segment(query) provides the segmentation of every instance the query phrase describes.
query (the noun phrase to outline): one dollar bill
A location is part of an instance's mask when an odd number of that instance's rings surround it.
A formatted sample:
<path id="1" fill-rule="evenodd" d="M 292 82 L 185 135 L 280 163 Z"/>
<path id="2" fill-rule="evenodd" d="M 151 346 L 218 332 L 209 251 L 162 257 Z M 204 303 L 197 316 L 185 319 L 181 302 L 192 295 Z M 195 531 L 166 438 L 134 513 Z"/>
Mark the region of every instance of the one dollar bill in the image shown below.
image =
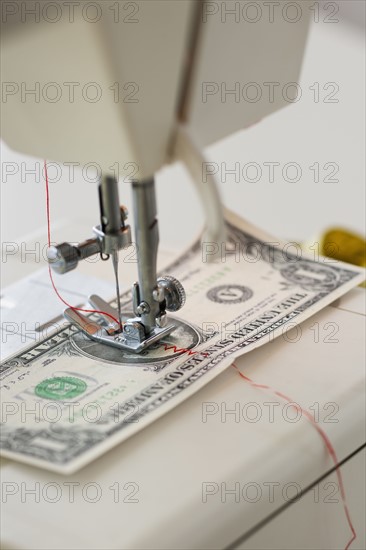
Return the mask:
<path id="1" fill-rule="evenodd" d="M 204 386 L 232 363 L 235 358 L 284 334 L 364 280 L 364 270 L 327 258 L 313 258 L 304 255 L 296 243 L 280 243 L 231 213 L 226 213 L 227 243 L 197 242 L 164 271 L 183 282 L 188 300 L 178 316 L 171 316 L 178 326 L 168 338 L 139 355 L 129 354 L 90 340 L 73 326 L 63 324 L 51 334 L 1 364 L 1 455 L 64 474 L 73 473 L 161 416 Z M 131 293 L 122 294 L 122 307 L 125 312 L 132 311 Z"/>

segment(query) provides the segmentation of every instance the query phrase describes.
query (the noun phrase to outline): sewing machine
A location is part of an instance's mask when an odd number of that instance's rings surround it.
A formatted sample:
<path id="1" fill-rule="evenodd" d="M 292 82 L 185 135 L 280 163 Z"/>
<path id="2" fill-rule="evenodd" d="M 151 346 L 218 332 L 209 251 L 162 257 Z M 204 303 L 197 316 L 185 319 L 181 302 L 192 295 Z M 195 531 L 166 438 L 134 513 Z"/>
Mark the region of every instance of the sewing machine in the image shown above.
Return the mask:
<path id="1" fill-rule="evenodd" d="M 91 22 L 99 13 L 75 11 L 73 25 L 50 24 L 51 11 L 39 15 L 42 22 L 26 17 L 19 1 L 5 19 L 2 71 L 11 87 L 6 88 L 7 102 L 2 105 L 4 139 L 15 150 L 42 158 L 88 163 L 94 161 L 104 168 L 99 184 L 108 189 L 107 196 L 115 195 L 116 161 L 134 171 L 143 196 L 155 171 L 166 162 L 180 157 L 185 161 L 200 193 L 205 193 L 206 229 L 210 240 L 221 240 L 220 207 L 212 180 L 202 187 L 200 149 L 218 139 L 258 121 L 264 116 L 289 103 L 276 93 L 273 102 L 237 101 L 237 83 L 262 82 L 271 82 L 295 82 L 298 78 L 307 25 L 304 18 L 296 24 L 270 23 L 263 2 L 263 20 L 242 30 L 241 21 L 259 16 L 254 12 L 237 12 L 237 3 L 226 3 L 232 14 L 219 3 L 208 2 L 199 20 L 194 3 L 172 2 L 121 3 L 119 11 L 105 11 L 110 20 Z M 53 548 L 246 548 L 338 548 L 347 544 L 349 533 L 339 498 L 333 466 L 315 431 L 305 423 L 289 424 L 282 419 L 273 423 L 237 422 L 231 412 L 237 403 L 258 403 L 263 408 L 274 397 L 256 392 L 254 388 L 238 384 L 235 369 L 229 369 L 178 408 L 73 477 L 64 478 L 7 460 L 2 461 L 2 480 L 31 488 L 72 484 L 85 488 L 93 482 L 103 489 L 101 502 L 54 503 L 14 500 L 5 508 L 4 535 L 5 548 Z M 362 529 L 364 522 L 364 451 L 359 451 L 364 442 L 361 362 L 359 343 L 362 337 L 363 291 L 357 288 L 338 303 L 326 308 L 303 326 L 303 338 L 296 345 L 279 340 L 241 359 L 240 366 L 256 381 L 290 392 L 294 399 L 339 404 L 340 422 L 326 425 L 340 458 L 351 515 L 358 534 L 355 547 L 364 548 Z M 322 58 L 321 71 L 328 65 L 330 49 L 337 61 L 346 54 L 356 64 L 357 46 L 347 50 L 347 42 L 326 34 L 314 42 L 312 59 Z M 52 102 L 21 101 L 21 83 L 40 83 L 40 97 L 58 89 L 44 88 L 49 82 L 69 83 L 62 91 L 75 95 L 74 102 Z M 110 487 L 122 488 L 133 479 L 141 485 L 141 505 L 117 503 Z M 313 340 L 312 323 L 324 328 L 329 321 L 338 323 L 340 338 L 338 346 Z M 72 82 L 103 82 L 103 100 L 87 103 Z M 269 159 L 280 158 L 280 146 L 273 146 L 278 132 L 268 123 L 269 140 L 254 131 Z M 228 418 L 224 423 L 218 413 L 201 422 L 203 403 L 216 403 L 227 406 Z M 248 486 L 268 491 L 275 488 L 273 501 L 249 493 L 237 503 L 236 483 L 241 494 Z M 283 498 L 283 490 L 291 483 L 303 487 L 305 495 L 293 503 Z M 125 210 L 116 210 L 116 199 L 111 206 L 120 231 L 127 234 Z M 352 99 L 344 110 L 346 119 L 354 122 L 359 116 L 350 117 L 358 87 L 352 86 Z M 125 82 L 138 84 L 147 94 L 135 105 L 136 84 L 123 91 Z M 20 261 L 7 269 L 14 280 L 25 266 Z M 94 235 L 96 251 L 103 246 L 103 226 Z M 310 129 L 300 144 L 305 147 L 315 136 Z M 122 34 L 112 23 L 126 19 Z M 42 322 L 58 315 L 58 303 Z M 70 262 L 75 265 L 80 258 L 72 248 Z M 202 503 L 200 488 L 204 480 L 206 503 Z M 116 92 L 124 93 L 124 100 L 114 102 Z M 6 299 L 22 296 L 17 288 Z M 186 54 L 194 60 L 183 68 Z M 291 442 L 286 452 L 281 445 L 285 440 Z M 202 100 L 202 85 L 205 81 L 208 85 Z M 253 190 L 245 189 L 246 197 L 253 197 Z M 55 263 L 62 270 L 62 254 Z M 246 70 L 238 78 L 238 66 Z M 235 154 L 244 149 L 240 141 Z M 288 119 L 285 125 L 290 134 L 291 126 Z M 85 94 L 99 91 L 90 87 Z M 111 97 L 106 92 L 112 84 Z M 48 527 L 53 535 L 45 536 Z M 330 33 L 331 24 L 323 32 Z"/>
<path id="2" fill-rule="evenodd" d="M 14 2 L 5 6 L 3 21 L 2 71 L 5 78 L 2 132 L 4 141 L 14 150 L 55 161 L 92 162 L 99 168 L 100 224 L 93 227 L 94 237 L 75 246 L 65 242 L 49 249 L 50 266 L 58 273 L 66 273 L 76 268 L 79 261 L 99 253 L 102 259 L 112 258 L 116 283 L 117 311 L 96 294 L 89 299 L 93 309 L 101 311 L 101 324 L 93 322 L 72 308 L 65 310 L 65 316 L 91 339 L 123 350 L 139 353 L 175 330 L 175 323 L 167 318 L 167 311 L 178 311 L 185 303 L 185 292 L 181 283 L 168 275 L 158 278 L 156 265 L 159 236 L 156 206 L 154 173 L 166 163 L 177 158 L 185 162 L 196 184 L 206 215 L 206 241 L 220 243 L 225 241 L 222 208 L 213 175 L 203 185 L 201 149 L 209 144 L 257 122 L 266 116 L 296 100 L 297 85 L 309 22 L 309 11 L 288 8 L 287 4 L 280 5 L 278 14 L 266 3 L 258 3 L 251 7 L 237 2 L 220 3 L 183 0 L 178 2 L 159 1 L 103 3 L 92 9 L 88 2 L 81 2 L 70 14 L 61 2 L 56 14 L 46 6 Z M 119 206 L 116 166 L 133 166 L 132 186 L 135 241 L 138 252 L 138 281 L 133 286 L 133 317 L 122 318 L 118 276 L 118 253 L 133 242 L 125 208 Z M 242 28 L 243 22 L 256 23 Z"/>

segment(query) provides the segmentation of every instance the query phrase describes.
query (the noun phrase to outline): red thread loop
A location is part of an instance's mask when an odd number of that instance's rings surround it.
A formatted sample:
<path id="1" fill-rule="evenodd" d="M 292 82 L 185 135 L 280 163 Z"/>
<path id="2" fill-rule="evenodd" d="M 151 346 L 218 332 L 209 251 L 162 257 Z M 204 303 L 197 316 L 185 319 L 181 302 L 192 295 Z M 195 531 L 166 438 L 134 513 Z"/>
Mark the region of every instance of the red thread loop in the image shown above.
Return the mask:
<path id="1" fill-rule="evenodd" d="M 85 309 L 76 307 L 69 304 L 60 294 L 55 285 L 51 268 L 49 265 L 48 269 L 51 282 L 53 288 L 57 296 L 60 300 L 63 303 L 78 314 L 78 312 L 92 313 L 96 313 L 101 314 L 110 318 L 116 323 L 121 326 L 119 321 L 113 316 L 106 312 L 90 309 Z M 50 208 L 49 185 L 47 165 L 47 161 L 45 159 L 44 164 L 45 177 L 46 197 L 47 225 L 48 247 L 52 246 L 51 245 L 51 232 L 50 225 L 51 227 L 50 216 Z"/>

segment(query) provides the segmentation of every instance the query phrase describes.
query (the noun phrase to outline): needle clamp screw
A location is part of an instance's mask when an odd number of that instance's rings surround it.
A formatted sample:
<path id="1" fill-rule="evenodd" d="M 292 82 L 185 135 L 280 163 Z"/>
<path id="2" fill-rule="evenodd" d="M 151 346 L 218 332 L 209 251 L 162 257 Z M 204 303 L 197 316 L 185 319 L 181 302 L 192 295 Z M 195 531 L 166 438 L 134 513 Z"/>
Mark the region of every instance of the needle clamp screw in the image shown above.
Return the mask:
<path id="1" fill-rule="evenodd" d="M 168 275 L 164 276 L 157 279 L 158 287 L 164 291 L 164 296 L 166 303 L 166 310 L 173 312 L 177 311 L 183 307 L 185 303 L 186 299 L 186 294 L 183 286 L 180 281 L 173 277 Z"/>

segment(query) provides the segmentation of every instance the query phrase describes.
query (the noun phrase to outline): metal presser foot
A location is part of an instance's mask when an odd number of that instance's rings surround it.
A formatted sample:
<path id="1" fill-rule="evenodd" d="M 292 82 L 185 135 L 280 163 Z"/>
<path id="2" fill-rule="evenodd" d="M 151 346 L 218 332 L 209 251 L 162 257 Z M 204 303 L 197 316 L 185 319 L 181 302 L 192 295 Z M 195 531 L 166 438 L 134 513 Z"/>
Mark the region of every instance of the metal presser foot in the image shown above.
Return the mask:
<path id="1" fill-rule="evenodd" d="M 115 323 L 111 318 L 99 313 L 101 322 L 97 324 L 75 310 L 69 308 L 64 311 L 64 315 L 67 320 L 76 326 L 86 335 L 91 339 L 100 343 L 109 345 L 124 351 L 139 353 L 151 345 L 157 342 L 172 332 L 176 328 L 173 323 L 164 328 L 156 327 L 147 337 L 145 334 L 139 318 L 128 319 L 123 325 L 122 331 L 119 324 Z M 114 317 L 118 317 L 118 311 L 113 308 L 99 296 L 93 295 L 89 297 L 89 302 L 94 309 L 108 313 Z"/>
<path id="2" fill-rule="evenodd" d="M 185 290 L 178 280 L 170 276 L 157 277 L 156 269 L 159 238 L 155 196 L 154 180 L 132 183 L 136 243 L 138 260 L 138 280 L 132 287 L 134 317 L 122 320 L 118 276 L 118 251 L 132 243 L 130 227 L 125 225 L 127 210 L 119 205 L 117 183 L 114 178 L 104 177 L 99 187 L 101 218 L 101 224 L 93 229 L 95 237 L 76 246 L 66 243 L 49 248 L 48 259 L 51 266 L 57 273 L 66 273 L 75 268 L 80 260 L 99 252 L 103 260 L 112 257 L 116 282 L 117 310 L 112 307 L 99 296 L 93 295 L 88 298 L 92 308 L 99 311 L 100 322 L 95 322 L 70 307 L 64 311 L 65 318 L 77 327 L 92 340 L 126 351 L 138 353 L 170 334 L 176 327 L 173 321 L 168 325 L 167 311 L 177 312 L 185 303 Z"/>

